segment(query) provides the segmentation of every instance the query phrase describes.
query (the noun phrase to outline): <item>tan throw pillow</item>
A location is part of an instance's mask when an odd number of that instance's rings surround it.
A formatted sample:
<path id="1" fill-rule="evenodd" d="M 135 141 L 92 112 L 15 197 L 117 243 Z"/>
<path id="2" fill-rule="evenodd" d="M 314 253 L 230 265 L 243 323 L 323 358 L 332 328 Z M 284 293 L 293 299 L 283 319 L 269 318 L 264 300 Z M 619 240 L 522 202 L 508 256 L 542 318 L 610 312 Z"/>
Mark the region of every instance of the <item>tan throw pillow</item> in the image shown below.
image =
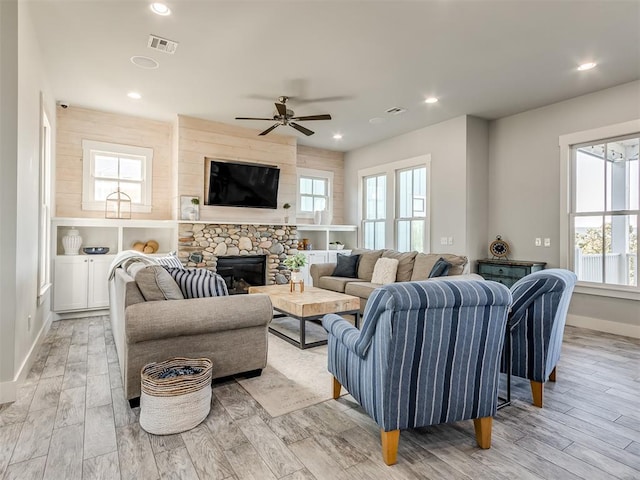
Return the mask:
<path id="1" fill-rule="evenodd" d="M 399 262 L 398 259 L 386 258 L 381 258 L 376 261 L 373 271 L 371 283 L 384 284 L 389 284 L 395 282 Z"/>
<path id="2" fill-rule="evenodd" d="M 441 258 L 442 258 L 451 264 L 448 274 L 449 276 L 456 275 L 460 275 L 464 273 L 464 269 L 468 262 L 468 258 L 465 256 L 461 256 L 450 254 L 430 254 L 418 253 L 415 258 L 411 281 L 427 280 L 436 262 Z"/>
<path id="3" fill-rule="evenodd" d="M 160 266 L 148 266 L 139 270 L 135 275 L 135 280 L 137 285 L 146 301 L 172 300 L 185 299 L 178 285 L 164 267 Z"/>
<path id="4" fill-rule="evenodd" d="M 382 256 L 383 250 L 375 250 L 357 249 L 352 251 L 352 255 L 360 254 L 360 259 L 358 265 L 358 278 L 367 281 L 372 281 L 372 276 L 374 268 L 376 261 Z"/>
<path id="5" fill-rule="evenodd" d="M 417 254 L 417 251 L 405 252 L 400 252 L 393 250 L 384 250 L 381 258 L 393 258 L 398 259 L 399 262 L 396 277 L 396 282 L 406 282 L 411 280 L 411 278 L 414 266 L 414 260 Z"/>

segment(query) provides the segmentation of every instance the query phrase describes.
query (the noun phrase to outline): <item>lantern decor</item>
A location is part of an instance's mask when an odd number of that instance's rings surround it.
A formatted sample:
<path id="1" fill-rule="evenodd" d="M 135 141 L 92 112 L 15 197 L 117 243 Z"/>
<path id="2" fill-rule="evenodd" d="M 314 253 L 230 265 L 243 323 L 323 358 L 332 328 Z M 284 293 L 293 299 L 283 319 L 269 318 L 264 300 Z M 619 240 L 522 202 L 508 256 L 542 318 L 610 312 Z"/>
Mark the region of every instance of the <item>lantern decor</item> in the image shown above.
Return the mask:
<path id="1" fill-rule="evenodd" d="M 131 219 L 131 197 L 122 191 L 118 190 L 107 196 L 105 204 L 105 218 L 122 219 Z"/>

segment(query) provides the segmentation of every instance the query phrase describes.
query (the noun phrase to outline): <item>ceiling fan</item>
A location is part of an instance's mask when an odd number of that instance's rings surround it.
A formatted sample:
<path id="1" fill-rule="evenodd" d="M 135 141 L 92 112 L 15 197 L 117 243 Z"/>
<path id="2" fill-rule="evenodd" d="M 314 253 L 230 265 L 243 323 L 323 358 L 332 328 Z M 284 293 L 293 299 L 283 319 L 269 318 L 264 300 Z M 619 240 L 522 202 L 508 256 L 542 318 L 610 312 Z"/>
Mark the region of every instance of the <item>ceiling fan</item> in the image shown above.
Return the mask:
<path id="1" fill-rule="evenodd" d="M 281 125 L 288 125 L 308 136 L 312 135 L 315 133 L 295 122 L 301 121 L 320 120 L 331 120 L 331 115 L 327 114 L 304 116 L 295 116 L 293 110 L 287 109 L 286 104 L 289 97 L 285 96 L 278 97 L 279 103 L 275 103 L 276 112 L 272 118 L 238 117 L 236 117 L 236 120 L 264 120 L 275 121 L 276 123 L 259 134 L 261 136 L 265 135 Z"/>

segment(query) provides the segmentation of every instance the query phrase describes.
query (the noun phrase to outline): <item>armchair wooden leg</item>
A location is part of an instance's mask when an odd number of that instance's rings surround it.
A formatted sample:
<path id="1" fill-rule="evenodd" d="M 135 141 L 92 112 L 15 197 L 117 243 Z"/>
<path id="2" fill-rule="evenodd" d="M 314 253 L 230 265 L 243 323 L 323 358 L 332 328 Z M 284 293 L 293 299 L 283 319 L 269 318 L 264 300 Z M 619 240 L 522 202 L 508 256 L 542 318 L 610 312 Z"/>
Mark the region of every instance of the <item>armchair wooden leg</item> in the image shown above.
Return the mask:
<path id="1" fill-rule="evenodd" d="M 340 397 L 341 389 L 341 385 L 338 380 L 334 377 L 333 378 L 333 399 L 337 399 Z"/>
<path id="2" fill-rule="evenodd" d="M 392 465 L 397 463 L 397 455 L 399 440 L 400 430 L 387 431 L 381 430 L 381 434 L 382 452 L 384 462 L 388 465 Z"/>
<path id="3" fill-rule="evenodd" d="M 557 365 L 552 371 L 549 376 L 549 381 L 554 382 L 556 382 L 556 373 Z"/>
<path id="4" fill-rule="evenodd" d="M 542 408 L 543 406 L 543 394 L 544 382 L 537 382 L 532 380 L 531 382 L 530 380 L 533 401 L 533 405 Z"/>
<path id="5" fill-rule="evenodd" d="M 476 438 L 478 445 L 483 449 L 489 449 L 491 445 L 492 423 L 492 417 L 483 417 L 481 418 L 473 419 Z"/>

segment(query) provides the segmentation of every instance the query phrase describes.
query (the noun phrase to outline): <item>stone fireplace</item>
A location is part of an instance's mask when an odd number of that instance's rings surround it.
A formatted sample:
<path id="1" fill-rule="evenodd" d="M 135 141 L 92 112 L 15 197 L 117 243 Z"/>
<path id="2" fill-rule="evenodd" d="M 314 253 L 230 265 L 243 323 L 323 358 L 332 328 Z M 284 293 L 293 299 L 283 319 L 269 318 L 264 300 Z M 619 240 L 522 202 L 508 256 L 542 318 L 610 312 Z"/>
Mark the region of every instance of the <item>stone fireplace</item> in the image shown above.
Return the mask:
<path id="1" fill-rule="evenodd" d="M 297 253 L 297 230 L 295 225 L 237 224 L 205 223 L 181 223 L 179 224 L 178 241 L 178 256 L 184 265 L 188 267 L 202 267 L 207 268 L 223 276 L 231 271 L 218 272 L 218 262 L 220 258 L 255 257 L 264 257 L 264 262 L 263 284 L 274 284 L 276 275 L 282 271 L 288 271 L 282 262 L 287 256 Z M 229 269 L 228 265 L 222 267 Z"/>
<path id="2" fill-rule="evenodd" d="M 258 286 L 265 285 L 266 281 L 266 255 L 243 255 L 241 256 L 224 256 L 218 257 L 216 269 L 218 275 L 222 277 L 227 285 L 230 294 L 247 294 L 249 286 Z"/>

